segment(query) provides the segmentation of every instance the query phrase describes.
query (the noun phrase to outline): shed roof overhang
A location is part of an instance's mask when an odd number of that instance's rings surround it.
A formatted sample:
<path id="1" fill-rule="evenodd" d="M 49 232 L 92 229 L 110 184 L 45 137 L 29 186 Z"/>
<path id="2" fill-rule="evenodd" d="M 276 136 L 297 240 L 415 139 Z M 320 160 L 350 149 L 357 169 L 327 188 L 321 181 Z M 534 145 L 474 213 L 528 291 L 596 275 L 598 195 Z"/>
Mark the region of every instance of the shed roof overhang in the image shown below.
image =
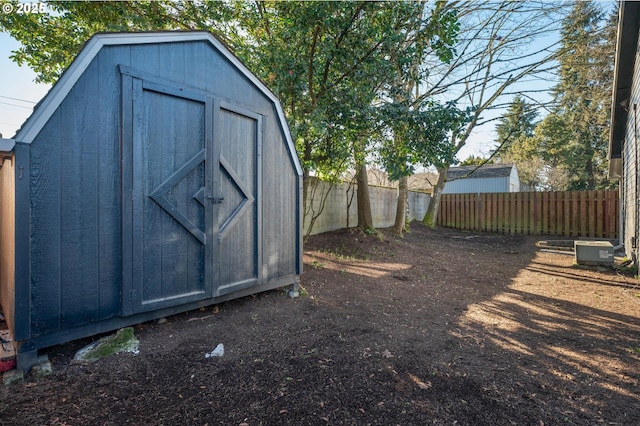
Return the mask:
<path id="1" fill-rule="evenodd" d="M 452 180 L 463 179 L 501 178 L 513 176 L 515 169 L 515 176 L 518 177 L 516 164 L 486 164 L 484 165 L 458 166 L 450 167 L 447 173 L 447 178 L 450 182 Z"/>
<path id="2" fill-rule="evenodd" d="M 12 139 L 8 139 L 0 138 L 0 169 L 3 165 L 5 160 L 12 158 L 12 152 L 15 146 L 15 141 Z"/>
<path id="3" fill-rule="evenodd" d="M 276 95 L 256 76 L 226 47 L 224 43 L 207 31 L 172 31 L 167 32 L 111 33 L 98 33 L 88 40 L 72 63 L 64 72 L 49 92 L 39 103 L 32 114 L 22 126 L 14 138 L 18 142 L 30 144 L 48 121 L 99 52 L 103 46 L 114 45 L 128 45 L 196 41 L 207 41 L 231 63 L 268 98 L 272 101 L 282 127 L 291 159 L 298 176 L 302 175 L 302 170 L 282 107 Z"/>
<path id="4" fill-rule="evenodd" d="M 15 145 L 15 140 L 13 139 L 8 139 L 0 138 L 0 154 L 4 153 L 8 153 L 12 151 Z"/>
<path id="5" fill-rule="evenodd" d="M 627 120 L 630 107 L 630 99 L 638 40 L 638 34 L 640 27 L 640 3 L 626 1 L 621 3 L 619 15 L 614 75 L 614 83 L 612 104 L 611 123 L 608 153 L 609 167 L 608 174 L 610 179 L 619 179 L 622 174 L 622 155 L 626 131 Z"/>

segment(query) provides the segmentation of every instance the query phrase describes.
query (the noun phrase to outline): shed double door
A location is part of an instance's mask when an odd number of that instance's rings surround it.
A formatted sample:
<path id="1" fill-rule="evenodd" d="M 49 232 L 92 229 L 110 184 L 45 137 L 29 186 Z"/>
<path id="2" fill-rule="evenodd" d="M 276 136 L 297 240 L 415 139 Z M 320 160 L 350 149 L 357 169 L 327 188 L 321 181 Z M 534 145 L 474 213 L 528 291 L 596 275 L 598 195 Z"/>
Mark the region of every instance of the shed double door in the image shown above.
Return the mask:
<path id="1" fill-rule="evenodd" d="M 258 155 L 261 144 L 261 116 L 197 91 L 192 93 L 165 83 L 125 75 L 123 79 L 123 230 L 123 311 L 125 315 L 184 304 L 227 294 L 259 283 Z M 129 85 L 132 99 L 127 99 L 125 89 Z"/>

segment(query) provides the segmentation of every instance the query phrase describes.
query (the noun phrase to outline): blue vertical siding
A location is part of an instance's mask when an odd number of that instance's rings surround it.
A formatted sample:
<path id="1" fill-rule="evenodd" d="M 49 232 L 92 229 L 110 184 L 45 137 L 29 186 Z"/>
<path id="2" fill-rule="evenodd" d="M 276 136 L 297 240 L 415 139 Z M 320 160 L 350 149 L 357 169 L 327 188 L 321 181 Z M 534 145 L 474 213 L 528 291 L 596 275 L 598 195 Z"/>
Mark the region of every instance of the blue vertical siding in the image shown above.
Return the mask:
<path id="1" fill-rule="evenodd" d="M 256 144 L 248 151 L 237 146 L 226 146 L 221 150 L 235 168 L 250 176 L 250 186 L 258 201 L 224 242 L 224 255 L 218 259 L 219 279 L 229 281 L 260 277 L 258 284 L 294 276 L 298 273 L 300 257 L 300 221 L 299 177 L 280 122 L 271 100 L 206 40 L 152 44 L 103 46 L 31 143 L 30 201 L 31 209 L 30 338 L 98 322 L 122 315 L 123 252 L 122 247 L 122 194 L 121 144 L 122 124 L 121 75 L 117 66 L 121 65 L 201 91 L 250 111 L 260 118 L 260 150 Z M 176 145 L 162 154 L 162 167 L 172 169 L 186 158 Z M 244 121 L 232 115 L 228 125 L 242 126 Z M 253 263 L 245 269 L 238 267 L 246 258 Z M 261 238 L 253 238 L 259 230 Z M 163 111 L 168 118 L 171 111 Z"/>

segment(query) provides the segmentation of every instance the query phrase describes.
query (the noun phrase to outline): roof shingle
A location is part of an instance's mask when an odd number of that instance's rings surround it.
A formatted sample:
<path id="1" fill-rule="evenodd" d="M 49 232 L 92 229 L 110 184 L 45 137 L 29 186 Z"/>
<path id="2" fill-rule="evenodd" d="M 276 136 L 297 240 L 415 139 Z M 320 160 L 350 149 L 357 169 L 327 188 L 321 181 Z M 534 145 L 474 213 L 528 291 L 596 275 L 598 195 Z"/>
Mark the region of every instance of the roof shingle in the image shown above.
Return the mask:
<path id="1" fill-rule="evenodd" d="M 449 168 L 447 176 L 448 181 L 465 178 L 484 178 L 509 177 L 515 164 L 494 164 L 492 165 L 484 165 L 478 168 L 478 165 L 463 166 L 453 167 Z"/>

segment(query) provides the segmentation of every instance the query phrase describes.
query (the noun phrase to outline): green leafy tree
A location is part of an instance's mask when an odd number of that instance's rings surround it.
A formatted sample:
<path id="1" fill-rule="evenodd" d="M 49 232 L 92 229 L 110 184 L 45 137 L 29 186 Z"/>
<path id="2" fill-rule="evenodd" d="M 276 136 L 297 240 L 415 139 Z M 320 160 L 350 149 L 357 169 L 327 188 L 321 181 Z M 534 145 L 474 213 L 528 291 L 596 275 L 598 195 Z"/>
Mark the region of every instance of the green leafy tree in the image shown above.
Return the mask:
<path id="1" fill-rule="evenodd" d="M 444 162 L 452 162 L 455 155 L 448 141 L 452 133 L 459 131 L 468 119 L 468 111 L 462 111 L 453 104 L 442 105 L 436 102 L 432 102 L 424 104 L 417 111 L 399 103 L 389 104 L 384 107 L 385 117 L 389 121 L 388 126 L 392 131 L 392 137 L 387 138 L 382 141 L 379 152 L 380 160 L 389 174 L 389 180 L 399 180 L 399 195 L 394 228 L 395 232 L 401 235 L 406 225 L 405 217 L 408 189 L 407 178 L 415 172 L 415 166 L 427 167 Z"/>
<path id="2" fill-rule="evenodd" d="M 416 8 L 401 33 L 402 38 L 398 44 L 400 48 L 393 50 L 388 56 L 389 63 L 394 66 L 395 75 L 382 87 L 378 111 L 380 124 L 378 158 L 385 167 L 391 180 L 397 180 L 399 189 L 394 227 L 396 233 L 401 236 L 407 226 L 406 217 L 408 197 L 408 177 L 413 173 L 415 164 L 430 165 L 436 159 L 451 157 L 450 149 L 443 141 L 441 134 L 446 135 L 454 124 L 447 123 L 447 116 L 451 121 L 461 114 L 453 104 L 444 107 L 430 99 L 420 96 L 419 89 L 429 76 L 429 70 L 425 65 L 425 57 L 432 55 L 445 62 L 453 58 L 454 52 L 451 46 L 457 36 L 458 25 L 456 9 L 444 8 L 445 2 L 438 2 L 429 10 L 426 2 L 420 2 L 420 8 Z"/>
<path id="3" fill-rule="evenodd" d="M 442 56 L 450 53 L 447 47 L 455 20 L 437 7 L 425 17 L 425 2 L 382 3 L 362 2 L 335 3 L 329 2 L 276 3 L 260 3 L 261 7 L 250 9 L 241 17 L 249 41 L 241 45 L 240 56 L 254 62 L 252 68 L 258 69 L 268 80 L 283 102 L 296 140 L 296 145 L 306 173 L 314 173 L 326 179 L 336 179 L 350 166 L 357 171 L 358 187 L 358 227 L 373 229 L 366 178 L 366 164 L 371 148 L 370 141 L 379 130 L 381 110 L 377 107 L 382 93 L 395 93 L 399 73 L 410 68 L 426 45 Z"/>
<path id="4" fill-rule="evenodd" d="M 572 129 L 568 128 L 561 117 L 551 112 L 536 127 L 533 137 L 526 139 L 524 148 L 520 150 L 519 161 L 526 162 L 528 158 L 535 160 L 529 164 L 537 166 L 536 175 L 530 184 L 535 190 L 554 191 L 563 191 L 569 189 L 569 177 L 572 171 L 568 166 L 567 160 L 571 155 L 572 144 L 571 146 Z"/>
<path id="5" fill-rule="evenodd" d="M 20 65 L 27 65 L 36 72 L 38 82 L 54 83 L 71 62 L 86 41 L 97 32 L 111 32 L 191 29 L 201 29 L 210 31 L 228 43 L 229 23 L 233 22 L 232 8 L 225 3 L 160 0 L 156 1 L 124 1 L 120 2 L 100 1 L 51 1 L 47 2 L 47 13 L 29 14 L 0 14 L 0 30 L 10 34 L 21 43 L 21 47 L 12 55 L 12 59 Z"/>
<path id="6" fill-rule="evenodd" d="M 493 162 L 491 158 L 479 156 L 471 155 L 459 163 L 460 166 L 481 165 L 484 164 L 493 164 Z"/>
<path id="7" fill-rule="evenodd" d="M 517 166 L 520 180 L 524 187 L 530 190 L 535 190 L 540 186 L 540 182 L 543 164 L 534 149 L 532 139 L 536 125 L 537 111 L 532 105 L 527 103 L 521 96 L 516 95 L 506 112 L 502 115 L 496 127 L 496 145 L 494 154 L 502 163 L 513 163 Z"/>

